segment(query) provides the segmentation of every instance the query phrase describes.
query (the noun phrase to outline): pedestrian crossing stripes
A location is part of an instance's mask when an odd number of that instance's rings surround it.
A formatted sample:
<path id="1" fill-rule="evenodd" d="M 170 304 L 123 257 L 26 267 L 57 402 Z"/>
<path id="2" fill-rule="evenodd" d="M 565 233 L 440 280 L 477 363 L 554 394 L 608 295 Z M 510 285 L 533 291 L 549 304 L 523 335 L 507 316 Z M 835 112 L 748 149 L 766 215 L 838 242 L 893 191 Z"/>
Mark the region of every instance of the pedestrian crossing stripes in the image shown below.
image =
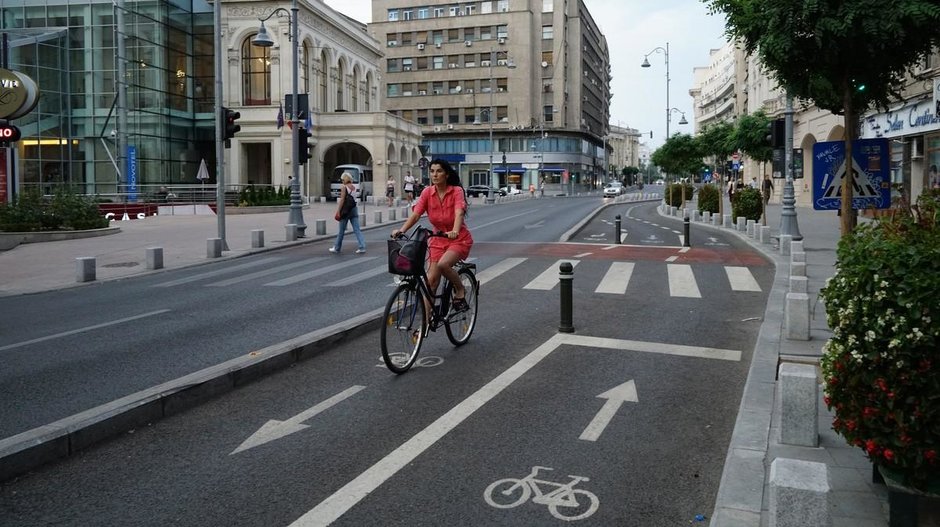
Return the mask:
<path id="1" fill-rule="evenodd" d="M 673 298 L 698 299 L 704 297 L 698 283 L 704 283 L 706 292 L 713 293 L 724 286 L 734 292 L 762 292 L 761 287 L 749 267 L 739 266 L 707 266 L 714 270 L 706 270 L 704 265 L 694 267 L 689 264 L 675 263 L 677 257 L 672 256 L 663 264 L 650 264 L 646 262 L 606 261 L 600 264 L 597 260 L 559 259 L 543 268 L 544 260 L 521 257 L 504 258 L 493 263 L 482 265 L 476 276 L 481 284 L 497 280 L 501 288 L 509 284 L 524 283 L 521 289 L 535 291 L 551 291 L 559 285 L 559 266 L 566 261 L 574 267 L 583 262 L 589 262 L 590 271 L 581 272 L 577 278 L 579 284 L 594 280 L 590 285 L 596 295 L 627 295 L 632 281 L 639 287 L 661 279 L 668 283 L 668 295 Z M 359 284 L 377 277 L 388 277 L 386 264 L 382 257 L 362 256 L 337 261 L 333 258 L 315 257 L 256 270 L 260 266 L 280 262 L 280 258 L 264 258 L 259 260 L 156 284 L 155 288 L 192 284 L 205 280 L 204 287 L 222 287 L 259 280 L 262 286 L 274 288 L 288 286 L 308 281 L 323 276 L 334 275 L 317 284 L 322 287 L 337 287 Z M 519 275 L 532 274 L 539 273 L 528 282 L 520 281 Z M 236 276 L 220 279 L 224 273 L 235 273 Z"/>

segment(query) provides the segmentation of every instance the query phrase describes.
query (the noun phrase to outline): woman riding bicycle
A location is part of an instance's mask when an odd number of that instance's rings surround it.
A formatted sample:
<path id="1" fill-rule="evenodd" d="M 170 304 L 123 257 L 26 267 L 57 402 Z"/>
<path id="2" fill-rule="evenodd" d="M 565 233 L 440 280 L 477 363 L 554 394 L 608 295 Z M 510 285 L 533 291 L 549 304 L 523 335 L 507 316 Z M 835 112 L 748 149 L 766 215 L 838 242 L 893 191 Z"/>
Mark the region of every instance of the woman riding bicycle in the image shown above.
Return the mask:
<path id="1" fill-rule="evenodd" d="M 430 260 L 431 264 L 427 273 L 429 286 L 435 291 L 441 274 L 454 286 L 453 308 L 456 312 L 468 309 L 465 299 L 465 289 L 453 267 L 458 261 L 468 258 L 473 241 L 470 231 L 464 223 L 464 219 L 468 203 L 458 175 L 447 161 L 440 159 L 434 159 L 429 166 L 431 186 L 425 188 L 414 205 L 412 213 L 401 228 L 392 231 L 392 237 L 396 237 L 401 233 L 409 230 L 426 211 L 429 220 L 434 229 L 445 233 L 446 237 L 431 237 L 429 241 Z"/>

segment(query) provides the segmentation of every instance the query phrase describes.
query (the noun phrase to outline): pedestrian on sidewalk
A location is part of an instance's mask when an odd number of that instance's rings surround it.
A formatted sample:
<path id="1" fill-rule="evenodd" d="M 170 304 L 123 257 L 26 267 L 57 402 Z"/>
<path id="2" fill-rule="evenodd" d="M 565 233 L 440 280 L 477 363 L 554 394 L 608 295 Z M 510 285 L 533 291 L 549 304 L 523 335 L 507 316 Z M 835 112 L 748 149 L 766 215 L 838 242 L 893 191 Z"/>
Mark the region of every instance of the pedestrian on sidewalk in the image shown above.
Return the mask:
<path id="1" fill-rule="evenodd" d="M 347 223 L 351 223 L 353 230 L 358 242 L 358 248 L 355 254 L 362 254 L 366 252 L 365 241 L 359 223 L 359 215 L 355 196 L 356 190 L 355 186 L 352 182 L 352 177 L 350 173 L 344 172 L 340 177 L 342 184 L 340 198 L 338 199 L 337 210 L 334 218 L 339 222 L 339 228 L 336 240 L 333 247 L 329 248 L 330 253 L 339 254 L 341 250 Z"/>
<path id="2" fill-rule="evenodd" d="M 768 204 L 774 189 L 772 181 L 769 175 L 765 174 L 763 182 L 763 195 L 764 205 Z"/>
<path id="3" fill-rule="evenodd" d="M 386 192 L 387 204 L 388 207 L 392 207 L 394 202 L 395 184 L 395 180 L 393 176 L 389 175 L 387 182 Z"/>
<path id="4" fill-rule="evenodd" d="M 414 198 L 415 185 L 416 181 L 409 170 L 404 178 L 404 189 L 406 197 L 410 205 L 414 202 Z"/>

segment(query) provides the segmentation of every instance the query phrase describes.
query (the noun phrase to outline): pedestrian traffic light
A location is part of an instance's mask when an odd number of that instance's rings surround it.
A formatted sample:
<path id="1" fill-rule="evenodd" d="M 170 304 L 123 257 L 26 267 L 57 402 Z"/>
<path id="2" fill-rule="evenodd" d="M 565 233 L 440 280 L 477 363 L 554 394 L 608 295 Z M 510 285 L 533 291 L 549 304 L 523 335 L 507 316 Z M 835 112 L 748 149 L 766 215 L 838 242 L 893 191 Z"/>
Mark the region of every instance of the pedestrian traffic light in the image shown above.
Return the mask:
<path id="1" fill-rule="evenodd" d="M 240 112 L 234 111 L 226 107 L 222 107 L 223 133 L 223 139 L 228 142 L 235 134 L 241 130 L 241 127 L 236 122 L 241 116 Z"/>
<path id="2" fill-rule="evenodd" d="M 297 142 L 296 144 L 298 164 L 303 165 L 310 159 L 313 157 L 313 150 L 314 144 L 309 140 L 312 136 L 312 132 L 303 127 L 298 127 Z"/>

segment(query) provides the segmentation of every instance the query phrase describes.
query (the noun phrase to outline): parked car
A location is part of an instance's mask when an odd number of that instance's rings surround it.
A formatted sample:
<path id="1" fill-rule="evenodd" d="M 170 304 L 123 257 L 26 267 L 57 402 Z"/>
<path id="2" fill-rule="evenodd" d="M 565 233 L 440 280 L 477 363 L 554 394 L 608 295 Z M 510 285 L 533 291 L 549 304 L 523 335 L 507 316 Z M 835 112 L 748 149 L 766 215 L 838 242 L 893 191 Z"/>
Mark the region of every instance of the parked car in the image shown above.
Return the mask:
<path id="1" fill-rule="evenodd" d="M 623 184 L 617 181 L 613 181 L 608 183 L 603 192 L 605 198 L 610 197 L 616 197 L 624 193 L 624 189 Z"/>
<path id="2" fill-rule="evenodd" d="M 488 196 L 491 188 L 495 197 L 495 195 L 505 196 L 506 194 L 502 189 L 492 188 L 486 185 L 471 185 L 466 188 L 466 192 L 469 197 Z"/>
<path id="3" fill-rule="evenodd" d="M 517 194 L 521 194 L 523 191 L 515 186 L 511 185 L 506 187 L 502 187 L 500 190 L 502 196 L 509 195 Z"/>

